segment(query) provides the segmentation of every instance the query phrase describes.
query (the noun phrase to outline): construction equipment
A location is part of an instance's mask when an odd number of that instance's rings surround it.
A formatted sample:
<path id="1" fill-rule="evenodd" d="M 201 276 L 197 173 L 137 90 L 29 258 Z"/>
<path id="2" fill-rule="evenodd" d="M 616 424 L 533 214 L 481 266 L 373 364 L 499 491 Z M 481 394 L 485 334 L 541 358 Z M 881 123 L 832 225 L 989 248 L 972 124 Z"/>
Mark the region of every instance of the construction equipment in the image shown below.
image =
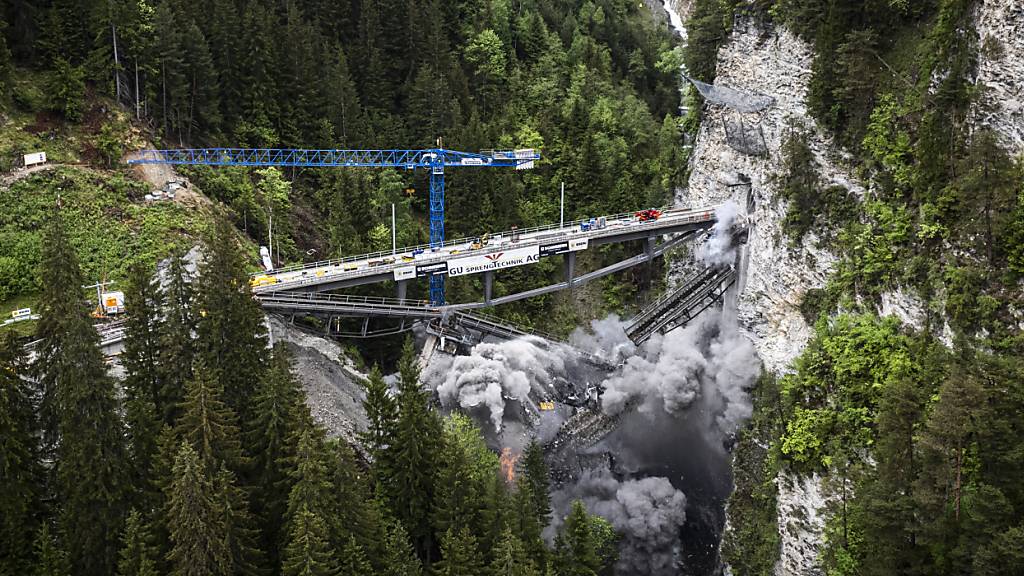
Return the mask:
<path id="1" fill-rule="evenodd" d="M 218 148 L 162 150 L 141 150 L 128 159 L 128 164 L 168 164 L 230 166 L 323 167 L 362 167 L 415 169 L 422 168 L 430 170 L 430 245 L 436 249 L 444 243 L 444 176 L 446 168 L 465 167 L 511 167 L 518 170 L 532 169 L 541 156 L 534 149 L 522 149 L 503 151 L 492 150 L 473 153 L 443 149 L 438 141 L 438 148 L 415 150 L 268 149 Z M 435 306 L 444 304 L 444 275 L 433 273 L 430 277 L 430 299 Z"/>
<path id="2" fill-rule="evenodd" d="M 635 213 L 636 218 L 642 223 L 659 220 L 657 219 L 662 216 L 662 212 L 660 210 L 651 208 L 653 209 L 648 209 L 639 211 Z"/>

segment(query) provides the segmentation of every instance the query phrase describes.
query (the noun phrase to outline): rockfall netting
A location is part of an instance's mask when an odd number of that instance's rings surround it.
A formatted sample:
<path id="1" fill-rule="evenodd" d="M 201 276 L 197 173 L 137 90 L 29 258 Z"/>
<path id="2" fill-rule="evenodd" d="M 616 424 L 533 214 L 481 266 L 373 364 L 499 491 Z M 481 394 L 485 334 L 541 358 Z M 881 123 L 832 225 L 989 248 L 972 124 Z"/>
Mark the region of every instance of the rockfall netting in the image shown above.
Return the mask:
<path id="1" fill-rule="evenodd" d="M 741 113 L 753 113 L 762 111 L 776 102 L 773 97 L 757 94 L 746 93 L 729 87 L 708 84 L 684 75 L 683 78 L 690 82 L 698 91 L 706 101 L 723 106 Z"/>

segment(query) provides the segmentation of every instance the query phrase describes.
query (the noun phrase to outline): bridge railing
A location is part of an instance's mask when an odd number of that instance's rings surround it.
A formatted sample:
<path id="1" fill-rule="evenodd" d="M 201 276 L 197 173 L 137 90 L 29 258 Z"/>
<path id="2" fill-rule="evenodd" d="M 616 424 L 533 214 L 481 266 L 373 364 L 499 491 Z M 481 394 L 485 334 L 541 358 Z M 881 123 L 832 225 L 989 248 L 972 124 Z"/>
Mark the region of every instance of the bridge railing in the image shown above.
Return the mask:
<path id="1" fill-rule="evenodd" d="M 409 299 L 400 299 L 370 296 L 359 296 L 339 294 L 329 294 L 309 292 L 277 292 L 264 295 L 257 294 L 256 298 L 284 302 L 313 302 L 337 304 L 369 305 L 376 306 L 414 308 L 431 308 L 430 302 L 425 300 Z"/>
<path id="2" fill-rule="evenodd" d="M 346 263 L 391 258 L 399 258 L 403 255 L 421 251 L 425 254 L 431 254 L 471 243 L 481 236 L 475 236 L 446 241 L 436 248 L 423 244 L 398 248 L 393 251 L 387 250 L 288 266 L 252 274 L 252 276 L 267 274 L 282 274 L 290 272 L 342 265 Z M 499 236 L 503 239 L 510 238 L 515 234 L 519 236 L 535 234 L 546 231 L 564 231 L 578 229 L 582 224 L 590 222 L 590 218 L 568 221 L 564 225 L 553 224 L 513 230 L 508 230 L 491 234 L 492 239 Z M 635 212 L 625 212 L 612 215 L 603 216 L 609 224 L 614 222 L 631 221 L 635 218 Z M 695 215 L 704 215 L 714 209 L 702 210 L 675 209 L 665 208 L 662 213 L 676 215 L 682 213 L 691 212 Z M 590 237 L 601 237 L 616 233 L 615 229 L 605 229 L 591 232 Z M 387 269 L 405 264 L 427 263 L 427 257 L 417 261 L 401 262 L 397 260 L 389 264 Z M 656 228 L 658 221 L 654 221 L 638 224 L 636 229 Z M 530 238 L 528 242 L 540 242 L 545 238 Z M 706 218 L 695 218 L 695 220 L 706 220 Z M 445 255 L 437 253 L 438 258 Z"/>

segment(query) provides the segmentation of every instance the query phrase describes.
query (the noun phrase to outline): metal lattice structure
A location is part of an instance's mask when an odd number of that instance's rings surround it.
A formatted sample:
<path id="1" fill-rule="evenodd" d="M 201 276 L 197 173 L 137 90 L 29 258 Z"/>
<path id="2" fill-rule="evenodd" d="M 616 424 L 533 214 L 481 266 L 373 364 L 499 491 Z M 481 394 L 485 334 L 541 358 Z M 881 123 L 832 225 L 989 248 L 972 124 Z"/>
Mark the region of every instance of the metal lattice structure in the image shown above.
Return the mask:
<path id="1" fill-rule="evenodd" d="M 775 103 L 775 98 L 760 94 L 749 93 L 725 86 L 718 86 L 702 82 L 684 75 L 683 78 L 692 84 L 705 100 L 713 104 L 720 105 L 735 111 L 743 113 L 754 113 L 763 111 Z"/>
<path id="2" fill-rule="evenodd" d="M 143 150 L 128 159 L 128 164 L 168 164 L 224 166 L 327 167 L 362 167 L 416 169 L 430 169 L 429 209 L 430 213 L 430 246 L 440 247 L 445 240 L 444 217 L 445 169 L 457 167 L 511 167 L 517 170 L 532 169 L 540 156 L 534 149 L 522 149 L 506 151 L 485 151 L 478 153 L 461 152 L 439 148 L 415 150 L 389 149 L 348 150 L 342 149 L 259 149 L 237 148 L 204 148 L 200 149 Z M 430 276 L 430 301 L 436 305 L 444 305 L 445 279 L 443 275 L 435 274 Z"/>

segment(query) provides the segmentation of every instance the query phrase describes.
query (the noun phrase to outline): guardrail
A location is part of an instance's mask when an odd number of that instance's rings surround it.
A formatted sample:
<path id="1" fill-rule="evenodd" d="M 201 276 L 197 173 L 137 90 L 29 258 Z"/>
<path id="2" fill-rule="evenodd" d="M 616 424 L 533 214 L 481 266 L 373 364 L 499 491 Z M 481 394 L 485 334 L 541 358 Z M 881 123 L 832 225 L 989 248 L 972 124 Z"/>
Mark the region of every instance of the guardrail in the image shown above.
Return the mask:
<path id="1" fill-rule="evenodd" d="M 251 276 L 271 274 L 278 274 L 344 264 L 350 262 L 398 257 L 420 250 L 425 254 L 471 243 L 482 236 L 466 237 L 453 240 L 447 240 L 436 248 L 428 244 L 423 244 L 398 248 L 394 251 L 388 250 L 300 264 L 293 265 L 253 274 Z M 590 222 L 590 218 L 569 221 L 565 225 L 553 224 L 513 230 L 507 230 L 491 234 L 491 238 L 511 238 L 514 234 L 520 236 L 533 234 L 545 231 L 568 231 Z M 697 210 L 674 208 L 664 208 L 662 217 L 688 212 L 703 214 L 707 212 L 714 212 L 714 208 L 703 210 Z M 635 212 L 624 212 L 618 214 L 602 216 L 610 223 L 616 221 L 631 220 L 635 218 Z M 638 224 L 642 226 L 659 222 L 655 221 Z M 593 230 L 594 234 L 601 230 Z M 535 240 L 530 238 L 527 242 Z"/>
<path id="2" fill-rule="evenodd" d="M 333 272 L 324 276 L 314 276 L 282 281 L 252 288 L 254 293 L 266 293 L 291 290 L 305 286 L 325 283 L 325 278 L 335 281 L 365 276 L 369 273 L 385 273 L 404 266 L 433 264 L 447 261 L 454 255 L 448 254 L 434 254 L 430 257 L 419 259 L 413 262 L 394 262 L 367 268 Z M 656 220 L 631 226 L 628 231 L 656 230 L 667 226 L 666 220 L 671 220 L 670 224 L 681 224 L 713 221 L 714 207 L 704 210 L 674 211 Z M 557 236 L 528 238 L 517 242 L 516 246 L 530 246 L 572 234 L 583 234 L 589 239 L 621 235 L 625 230 L 619 227 L 607 226 L 602 229 L 585 232 L 578 232 L 569 227 L 550 227 L 531 229 L 535 232 L 545 230 L 561 230 L 566 231 Z M 394 257 L 391 252 L 349 257 L 343 260 L 330 260 L 289 268 L 258 273 L 253 275 L 274 275 L 338 265 L 342 262 L 360 261 L 379 257 Z M 489 245 L 473 252 L 474 255 L 482 255 L 509 248 L 502 245 Z M 396 252 L 395 256 L 412 250 L 407 248 Z M 609 222 L 615 222 L 615 216 L 606 218 L 612 218 Z M 576 222 L 590 222 L 588 219 Z M 511 232 L 502 232 L 501 237 L 505 234 Z M 471 240 L 457 241 L 464 243 Z"/>

